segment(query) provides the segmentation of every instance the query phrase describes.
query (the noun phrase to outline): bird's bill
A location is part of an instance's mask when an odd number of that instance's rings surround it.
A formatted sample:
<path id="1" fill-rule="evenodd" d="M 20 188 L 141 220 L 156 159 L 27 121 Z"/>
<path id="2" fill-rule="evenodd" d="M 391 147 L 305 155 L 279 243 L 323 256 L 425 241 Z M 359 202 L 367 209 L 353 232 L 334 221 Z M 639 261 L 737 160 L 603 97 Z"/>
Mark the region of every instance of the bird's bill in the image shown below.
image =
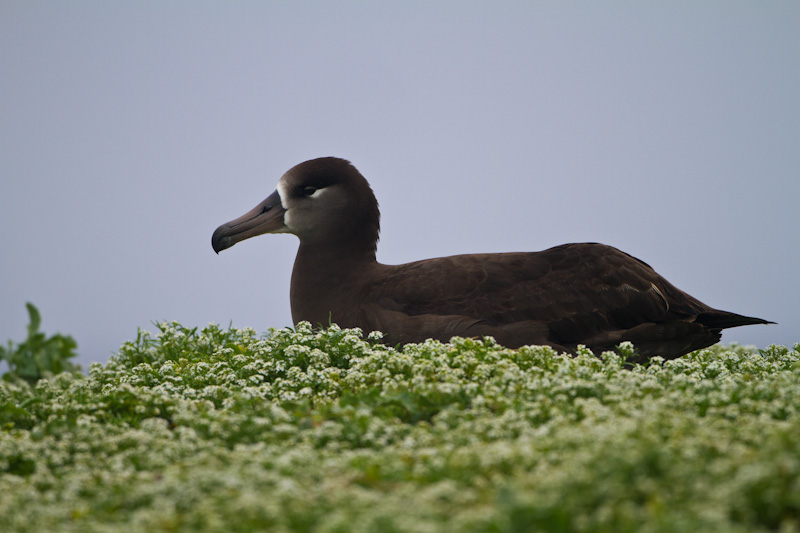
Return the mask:
<path id="1" fill-rule="evenodd" d="M 281 233 L 286 231 L 283 214 L 287 211 L 282 207 L 280 195 L 277 190 L 254 208 L 243 215 L 218 227 L 212 235 L 212 247 L 216 253 L 226 249 L 243 240 L 266 233 Z"/>

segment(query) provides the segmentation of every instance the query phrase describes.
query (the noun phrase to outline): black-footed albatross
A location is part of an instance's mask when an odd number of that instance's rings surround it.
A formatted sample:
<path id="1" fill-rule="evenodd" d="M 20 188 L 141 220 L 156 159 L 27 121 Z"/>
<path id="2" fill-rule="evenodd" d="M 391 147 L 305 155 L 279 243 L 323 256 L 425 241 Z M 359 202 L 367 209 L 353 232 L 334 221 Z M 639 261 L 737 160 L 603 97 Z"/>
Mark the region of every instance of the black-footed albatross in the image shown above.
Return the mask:
<path id="1" fill-rule="evenodd" d="M 346 160 L 328 157 L 302 162 L 280 177 L 276 191 L 246 214 L 217 228 L 212 237 L 212 247 L 217 253 L 245 239 L 267 233 L 292 233 L 301 239 L 291 278 L 290 298 L 293 322 L 307 321 L 315 325 L 337 324 L 342 327 L 384 332 L 383 343 L 390 345 L 422 342 L 431 337 L 446 342 L 454 336 L 469 337 L 492 336 L 501 345 L 512 348 L 528 345 L 547 345 L 573 354 L 580 343 L 597 353 L 614 348 L 623 341 L 632 341 L 641 360 L 657 355 L 671 359 L 718 342 L 723 328 L 772 322 L 714 309 L 673 286 L 645 263 L 613 247 L 595 243 L 564 244 L 539 252 L 471 254 L 430 259 L 399 265 L 386 265 L 375 261 L 379 231 L 379 207 L 370 185 L 357 169 Z"/>

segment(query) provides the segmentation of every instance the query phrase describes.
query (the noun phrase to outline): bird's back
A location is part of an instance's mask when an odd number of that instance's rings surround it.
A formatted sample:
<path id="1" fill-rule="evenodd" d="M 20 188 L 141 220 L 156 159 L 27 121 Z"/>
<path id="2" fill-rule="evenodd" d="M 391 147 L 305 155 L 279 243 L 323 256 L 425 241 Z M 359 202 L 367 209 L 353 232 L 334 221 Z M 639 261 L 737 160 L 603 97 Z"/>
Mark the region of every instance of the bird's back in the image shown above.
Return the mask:
<path id="1" fill-rule="evenodd" d="M 592 243 L 560 245 L 541 252 L 458 255 L 393 266 L 383 266 L 366 294 L 375 323 L 394 322 L 386 342 L 419 342 L 430 336 L 446 341 L 452 336 L 494 335 L 501 344 L 513 347 L 529 344 L 546 344 L 571 351 L 580 343 L 596 350 L 610 349 L 624 340 L 639 341 L 640 351 L 659 350 L 664 357 L 672 357 L 715 343 L 723 327 L 766 322 L 715 310 L 673 286 L 645 263 L 610 246 Z M 698 322 L 698 317 L 718 317 L 706 324 Z M 391 316 L 391 320 L 379 317 L 381 313 Z"/>

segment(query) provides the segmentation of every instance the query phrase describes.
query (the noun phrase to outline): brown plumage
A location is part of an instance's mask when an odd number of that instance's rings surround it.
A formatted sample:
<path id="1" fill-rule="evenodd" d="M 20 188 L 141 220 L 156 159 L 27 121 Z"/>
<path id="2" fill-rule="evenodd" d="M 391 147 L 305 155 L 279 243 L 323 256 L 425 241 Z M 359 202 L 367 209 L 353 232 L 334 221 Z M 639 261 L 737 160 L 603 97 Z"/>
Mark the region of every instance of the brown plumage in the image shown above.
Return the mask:
<path id="1" fill-rule="evenodd" d="M 673 286 L 647 264 L 613 247 L 594 243 L 565 244 L 539 252 L 457 255 L 399 265 L 378 264 L 375 255 L 379 229 L 379 206 L 367 181 L 349 162 L 336 158 L 319 158 L 295 166 L 281 178 L 276 191 L 247 214 L 216 229 L 211 240 L 216 253 L 246 238 L 265 233 L 294 233 L 301 240 L 291 280 L 292 319 L 323 326 L 331 322 L 368 331 L 379 330 L 385 334 L 383 342 L 390 345 L 421 342 L 429 338 L 447 341 L 453 336 L 493 336 L 500 344 L 512 348 L 533 344 L 573 352 L 582 343 L 597 353 L 631 340 L 641 359 L 659 355 L 670 359 L 718 342 L 723 328 L 772 322 L 713 309 Z"/>

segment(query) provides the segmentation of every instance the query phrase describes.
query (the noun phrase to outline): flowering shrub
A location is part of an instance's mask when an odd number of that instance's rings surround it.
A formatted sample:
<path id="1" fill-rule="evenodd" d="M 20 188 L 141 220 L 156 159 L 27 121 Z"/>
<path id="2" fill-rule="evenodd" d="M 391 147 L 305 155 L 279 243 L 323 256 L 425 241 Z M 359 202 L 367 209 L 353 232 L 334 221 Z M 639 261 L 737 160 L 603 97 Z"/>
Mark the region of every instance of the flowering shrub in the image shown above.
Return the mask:
<path id="1" fill-rule="evenodd" d="M 31 387 L 14 381 L 0 384 L 0 531 L 313 531 L 317 532 L 494 531 L 792 531 L 800 525 L 800 345 L 758 351 L 737 346 L 702 350 L 673 361 L 653 360 L 645 366 L 627 364 L 619 354 L 565 356 L 541 346 L 507 350 L 490 340 L 454 339 L 450 345 L 432 341 L 396 350 L 372 343 L 357 330 L 312 330 L 308 323 L 259 335 L 253 329 L 186 328 L 176 323 L 162 323 L 156 336 L 142 331 L 105 365 L 93 364 L 86 378 L 64 372 Z"/>

